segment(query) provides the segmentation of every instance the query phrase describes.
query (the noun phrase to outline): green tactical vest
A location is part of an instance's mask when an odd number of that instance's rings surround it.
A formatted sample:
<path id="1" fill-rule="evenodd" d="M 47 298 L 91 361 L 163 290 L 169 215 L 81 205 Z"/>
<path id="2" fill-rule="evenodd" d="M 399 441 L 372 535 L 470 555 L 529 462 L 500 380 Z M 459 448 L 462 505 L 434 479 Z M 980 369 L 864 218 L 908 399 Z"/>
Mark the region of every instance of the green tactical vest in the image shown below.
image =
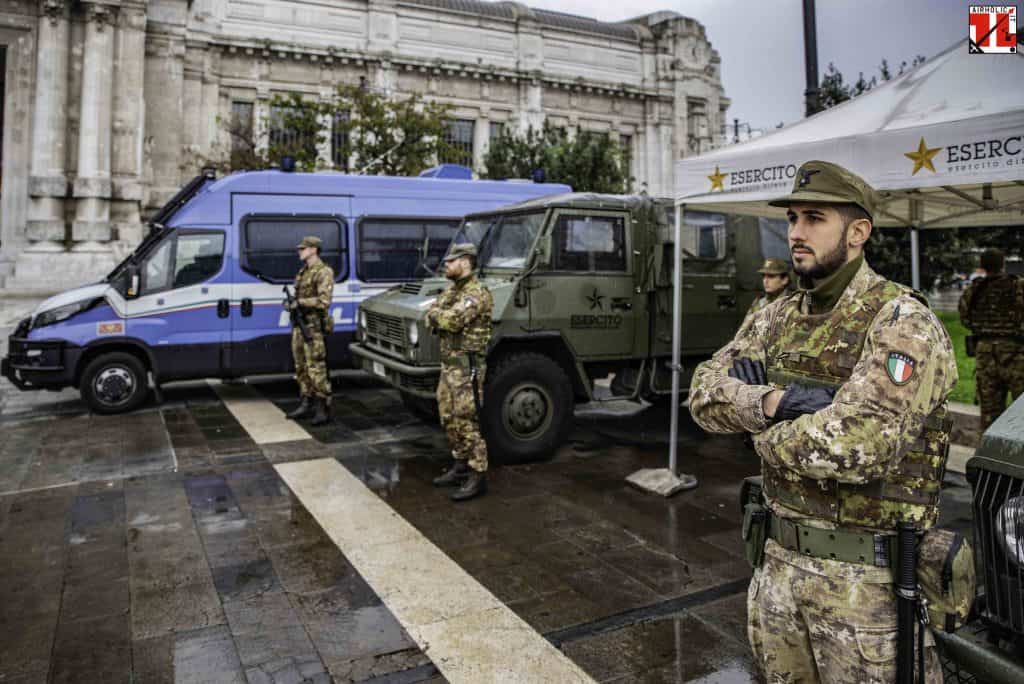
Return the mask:
<path id="1" fill-rule="evenodd" d="M 974 285 L 974 292 L 970 304 L 970 320 L 972 324 L 972 332 L 979 337 L 994 336 L 1024 336 L 1021 318 L 1024 314 L 1019 308 L 1017 289 L 1020 285 L 1017 276 L 1001 274 L 983 280 Z"/>
<path id="2" fill-rule="evenodd" d="M 948 452 L 950 424 L 944 404 L 926 419 L 924 430 L 895 470 L 882 479 L 859 485 L 807 478 L 781 467 L 763 463 L 764 493 L 770 498 L 800 513 L 837 524 L 890 532 L 897 528 L 899 521 L 915 522 L 923 530 L 937 523 L 940 488 Z M 907 288 L 884 279 L 858 298 L 843 298 L 830 312 L 818 315 L 803 314 L 799 309 L 800 294 L 792 295 L 783 306 L 773 339 L 768 346 L 768 381 L 779 388 L 795 383 L 837 388 L 847 380 L 860 357 L 871 322 L 886 303 L 906 293 L 922 298 Z"/>
<path id="3" fill-rule="evenodd" d="M 476 317 L 467 323 L 460 332 L 454 333 L 443 330 L 439 332 L 442 358 L 468 353 L 482 354 L 486 352 L 492 333 L 492 321 L 493 301 L 489 290 L 478 280 L 474 274 L 461 283 L 456 284 L 443 291 L 438 299 L 438 305 L 442 312 L 458 306 L 465 296 L 473 296 L 480 301 L 480 309 Z"/>

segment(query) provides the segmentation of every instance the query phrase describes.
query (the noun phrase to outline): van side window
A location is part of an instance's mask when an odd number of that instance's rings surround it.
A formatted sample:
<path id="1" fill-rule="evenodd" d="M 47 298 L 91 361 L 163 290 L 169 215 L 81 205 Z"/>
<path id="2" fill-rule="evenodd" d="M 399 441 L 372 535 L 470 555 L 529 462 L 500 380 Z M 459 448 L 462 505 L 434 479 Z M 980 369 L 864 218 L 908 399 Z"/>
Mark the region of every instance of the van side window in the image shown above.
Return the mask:
<path id="1" fill-rule="evenodd" d="M 366 282 L 389 281 L 405 281 L 423 278 L 430 275 L 430 270 L 436 269 L 460 223 L 459 219 L 428 219 L 406 218 L 398 219 L 367 217 L 359 221 L 357 256 L 357 273 L 360 279 Z M 428 241 L 426 258 L 421 265 L 424 241 Z"/>
<path id="2" fill-rule="evenodd" d="M 319 237 L 322 242 L 320 258 L 331 267 L 338 282 L 345 279 L 348 273 L 348 242 L 345 220 L 336 217 L 270 216 L 252 215 L 243 219 L 241 264 L 244 270 L 257 273 L 273 281 L 285 283 L 292 281 L 302 265 L 297 255 L 297 246 L 303 237 L 310 235 Z"/>
<path id="3" fill-rule="evenodd" d="M 563 215 L 559 218 L 555 228 L 555 240 L 554 269 L 562 271 L 627 271 L 624 217 Z"/>
<path id="4" fill-rule="evenodd" d="M 223 232 L 216 231 L 207 233 L 191 232 L 176 232 L 164 240 L 151 254 L 146 260 L 143 275 L 142 294 L 149 294 L 166 290 L 185 287 L 207 281 L 220 272 L 223 263 L 225 236 Z"/>

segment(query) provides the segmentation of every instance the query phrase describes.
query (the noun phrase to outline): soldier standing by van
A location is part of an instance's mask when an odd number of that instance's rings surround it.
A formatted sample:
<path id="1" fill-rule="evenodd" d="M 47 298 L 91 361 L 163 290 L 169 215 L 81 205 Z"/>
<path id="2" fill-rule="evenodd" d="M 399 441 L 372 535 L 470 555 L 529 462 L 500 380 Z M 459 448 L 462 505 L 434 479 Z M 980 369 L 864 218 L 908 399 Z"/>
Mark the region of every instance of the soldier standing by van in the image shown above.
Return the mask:
<path id="1" fill-rule="evenodd" d="M 427 327 L 440 337 L 442 367 L 437 390 L 437 398 L 440 417 L 447 434 L 454 461 L 449 470 L 433 480 L 435 486 L 459 486 L 449 497 L 455 501 L 467 500 L 486 492 L 486 473 L 488 466 L 487 446 L 480 432 L 479 413 L 482 406 L 486 351 L 491 338 L 493 302 L 491 293 L 475 276 L 477 253 L 475 245 L 466 243 L 454 245 L 444 260 L 446 277 L 453 282 L 441 293 L 428 310 L 425 317 Z"/>
<path id="2" fill-rule="evenodd" d="M 691 389 L 691 415 L 705 430 L 718 433 L 750 433 L 762 464 L 764 511 L 748 505 L 743 528 L 758 526 L 747 553 L 755 569 L 748 593 L 748 632 L 755 659 L 768 681 L 895 681 L 897 670 L 897 599 L 894 591 L 895 539 L 900 523 L 912 523 L 921 531 L 935 525 L 949 436 L 946 400 L 958 378 L 951 342 L 939 321 L 914 291 L 879 276 L 864 262 L 863 249 L 872 231 L 874 191 L 863 179 L 834 164 L 812 160 L 799 169 L 792 193 L 772 204 L 788 208 L 788 239 L 801 289 L 755 315 L 751 325 L 696 370 Z M 941 669 L 930 632 L 925 637 L 926 681 L 941 681 Z"/>
<path id="3" fill-rule="evenodd" d="M 308 324 L 309 342 L 300 326 L 293 323 L 291 343 L 296 375 L 301 397 L 300 405 L 286 416 L 295 420 L 313 415 L 311 425 L 321 425 L 329 422 L 331 393 L 331 388 L 326 359 L 326 337 L 334 329 L 329 310 L 333 295 L 334 271 L 320 259 L 321 241 L 317 236 L 306 236 L 297 246 L 299 258 L 305 263 L 295 278 L 295 299 L 285 302 L 285 307 L 290 310 L 300 308 Z"/>
<path id="4" fill-rule="evenodd" d="M 981 266 L 987 275 L 970 283 L 958 302 L 961 321 L 972 333 L 971 344 L 976 361 L 976 381 L 982 431 L 986 430 L 1005 409 L 1007 392 L 1014 400 L 1024 392 L 1024 280 L 1004 272 L 1005 258 L 999 249 L 988 249 L 981 255 Z"/>

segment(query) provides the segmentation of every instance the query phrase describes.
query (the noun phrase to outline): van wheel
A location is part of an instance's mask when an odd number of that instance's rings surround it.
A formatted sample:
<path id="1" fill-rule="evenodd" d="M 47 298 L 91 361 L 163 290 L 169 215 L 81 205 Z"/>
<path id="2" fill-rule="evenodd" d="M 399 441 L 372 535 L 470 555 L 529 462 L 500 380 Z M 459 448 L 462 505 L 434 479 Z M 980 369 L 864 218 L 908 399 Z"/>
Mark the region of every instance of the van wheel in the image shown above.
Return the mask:
<path id="1" fill-rule="evenodd" d="M 440 423 L 439 411 L 436 400 L 424 398 L 404 392 L 401 392 L 402 403 L 409 412 L 421 420 L 427 423 L 436 425 Z"/>
<path id="2" fill-rule="evenodd" d="M 82 397 L 94 412 L 101 414 L 111 414 L 128 412 L 138 408 L 147 398 L 149 391 L 145 366 L 134 355 L 122 352 L 115 352 L 98 356 L 87 365 L 81 377 L 79 386 Z"/>
<path id="3" fill-rule="evenodd" d="M 574 400 L 570 380 L 560 365 L 543 354 L 524 352 L 506 355 L 488 373 L 482 422 L 491 457 L 498 463 L 518 463 L 550 457 L 565 440 L 573 417 Z"/>

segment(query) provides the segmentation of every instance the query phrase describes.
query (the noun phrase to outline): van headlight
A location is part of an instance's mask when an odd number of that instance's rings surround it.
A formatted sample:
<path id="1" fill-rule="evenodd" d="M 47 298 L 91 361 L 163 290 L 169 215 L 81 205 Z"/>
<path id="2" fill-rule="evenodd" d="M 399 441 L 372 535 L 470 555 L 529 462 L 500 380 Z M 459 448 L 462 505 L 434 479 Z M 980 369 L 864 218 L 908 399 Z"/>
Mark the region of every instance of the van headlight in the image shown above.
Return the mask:
<path id="1" fill-rule="evenodd" d="M 409 340 L 412 345 L 418 345 L 418 336 L 419 334 L 417 322 L 414 320 L 408 322 L 408 336 Z"/>
<path id="2" fill-rule="evenodd" d="M 34 329 L 55 324 L 66 320 L 82 312 L 90 309 L 98 303 L 103 301 L 101 297 L 100 299 L 84 300 L 45 311 L 35 316 L 32 327 Z"/>
<path id="3" fill-rule="evenodd" d="M 1024 496 L 1018 496 L 1009 499 L 998 511 L 996 517 L 996 531 L 998 540 L 1005 554 L 1019 566 L 1024 566 Z"/>
<path id="4" fill-rule="evenodd" d="M 359 323 L 361 328 L 365 330 L 367 327 L 367 317 L 366 312 L 360 309 L 359 314 Z"/>

